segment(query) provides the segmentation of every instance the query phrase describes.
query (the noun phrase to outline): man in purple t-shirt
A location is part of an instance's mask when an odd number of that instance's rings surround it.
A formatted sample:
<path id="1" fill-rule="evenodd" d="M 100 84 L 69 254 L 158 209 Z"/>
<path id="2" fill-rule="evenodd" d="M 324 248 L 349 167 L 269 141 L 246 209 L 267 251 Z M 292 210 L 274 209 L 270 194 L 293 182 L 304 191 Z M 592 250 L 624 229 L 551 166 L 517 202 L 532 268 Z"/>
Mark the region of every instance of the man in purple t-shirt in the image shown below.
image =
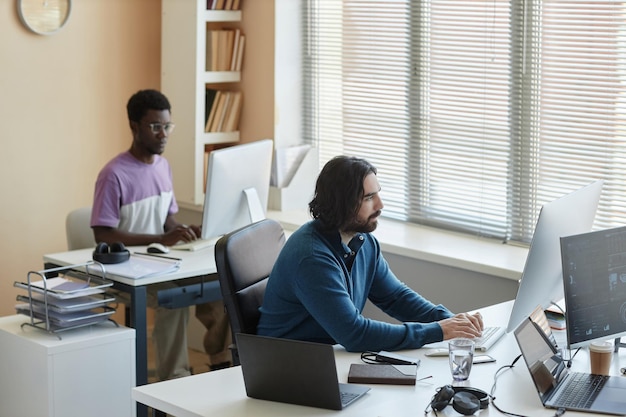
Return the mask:
<path id="1" fill-rule="evenodd" d="M 120 242 L 129 246 L 159 243 L 169 247 L 180 241 L 188 242 L 197 239 L 201 234 L 200 226 L 185 226 L 174 219 L 178 209 L 173 190 L 171 169 L 166 159 L 161 156 L 174 125 L 171 121 L 171 107 L 167 97 L 155 90 L 141 90 L 130 98 L 126 107 L 133 139 L 130 149 L 118 155 L 105 165 L 99 174 L 96 182 L 92 212 L 91 224 L 96 242 Z M 158 307 L 155 292 L 162 287 L 176 285 L 171 282 L 148 287 L 149 306 L 156 308 L 156 313 L 153 337 L 156 343 L 157 371 L 160 380 L 190 375 L 187 348 L 187 326 L 189 315 L 188 308 L 170 309 Z M 208 330 L 205 343 L 213 367 L 226 367 L 230 358 L 228 348 L 230 332 L 222 301 L 196 307 L 196 314 Z"/>

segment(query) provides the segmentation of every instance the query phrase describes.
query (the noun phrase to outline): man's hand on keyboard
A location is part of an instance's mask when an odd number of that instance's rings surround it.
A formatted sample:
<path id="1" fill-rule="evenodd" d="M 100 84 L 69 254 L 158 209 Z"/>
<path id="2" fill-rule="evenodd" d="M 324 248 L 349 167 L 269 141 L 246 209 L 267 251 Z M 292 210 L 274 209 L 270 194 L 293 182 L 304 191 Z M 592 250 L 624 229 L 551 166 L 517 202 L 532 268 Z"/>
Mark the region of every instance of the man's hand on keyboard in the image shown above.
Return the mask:
<path id="1" fill-rule="evenodd" d="M 195 225 L 189 226 L 182 224 L 178 224 L 171 229 L 166 231 L 163 235 L 161 243 L 167 246 L 171 246 L 181 241 L 186 242 L 190 242 L 198 239 L 201 233 L 200 227 Z"/>
<path id="2" fill-rule="evenodd" d="M 483 326 L 482 316 L 478 313 L 471 314 L 467 313 L 460 313 L 450 318 L 439 321 L 443 334 L 443 339 L 446 340 L 459 337 L 470 338 L 481 337 Z"/>

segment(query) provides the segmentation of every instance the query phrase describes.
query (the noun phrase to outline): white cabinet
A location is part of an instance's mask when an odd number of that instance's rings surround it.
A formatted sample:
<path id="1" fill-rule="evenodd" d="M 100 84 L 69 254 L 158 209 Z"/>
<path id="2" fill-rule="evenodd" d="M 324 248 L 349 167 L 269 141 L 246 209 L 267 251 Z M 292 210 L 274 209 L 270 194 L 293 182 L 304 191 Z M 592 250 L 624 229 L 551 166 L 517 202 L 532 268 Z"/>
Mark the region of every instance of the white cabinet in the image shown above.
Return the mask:
<path id="1" fill-rule="evenodd" d="M 177 126 L 167 145 L 165 154 L 172 167 L 176 197 L 181 206 L 194 207 L 204 202 L 205 145 L 239 142 L 239 132 L 223 132 L 205 133 L 206 113 L 205 105 L 207 84 L 214 88 L 215 84 L 222 88 L 228 89 L 240 81 L 240 71 L 206 71 L 207 30 L 220 25 L 232 25 L 241 21 L 241 10 L 206 10 L 206 0 L 162 0 L 161 81 L 161 90 L 170 100 L 172 107 L 172 120 Z"/>
<path id="2" fill-rule="evenodd" d="M 20 325 L 30 320 L 22 315 L 0 317 L 0 415 L 15 417 L 112 417 L 136 416 L 136 407 L 130 392 L 135 385 L 135 331 L 109 322 L 68 331 L 60 334 L 61 338 L 40 329 Z"/>

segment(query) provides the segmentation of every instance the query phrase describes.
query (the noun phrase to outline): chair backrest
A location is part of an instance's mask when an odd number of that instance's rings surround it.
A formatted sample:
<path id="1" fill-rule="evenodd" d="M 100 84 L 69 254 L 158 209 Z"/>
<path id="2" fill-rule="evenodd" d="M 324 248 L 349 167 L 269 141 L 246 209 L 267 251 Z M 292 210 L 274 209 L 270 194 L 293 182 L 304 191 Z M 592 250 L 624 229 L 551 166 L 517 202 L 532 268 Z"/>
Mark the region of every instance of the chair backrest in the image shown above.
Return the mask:
<path id="1" fill-rule="evenodd" d="M 215 258 L 221 291 L 233 334 L 242 333 L 256 334 L 256 330 L 260 316 L 259 308 L 262 302 L 269 275 L 278 256 L 285 242 L 285 236 L 282 226 L 276 221 L 269 219 L 265 219 L 227 234 L 218 240 L 215 247 Z M 236 354 L 236 347 L 233 347 L 233 363 L 239 363 Z"/>
<path id="2" fill-rule="evenodd" d="M 66 235 L 68 250 L 72 250 L 88 248 L 93 248 L 96 244 L 92 228 L 90 227 L 91 211 L 92 211 L 91 207 L 82 207 L 69 212 L 66 218 Z"/>

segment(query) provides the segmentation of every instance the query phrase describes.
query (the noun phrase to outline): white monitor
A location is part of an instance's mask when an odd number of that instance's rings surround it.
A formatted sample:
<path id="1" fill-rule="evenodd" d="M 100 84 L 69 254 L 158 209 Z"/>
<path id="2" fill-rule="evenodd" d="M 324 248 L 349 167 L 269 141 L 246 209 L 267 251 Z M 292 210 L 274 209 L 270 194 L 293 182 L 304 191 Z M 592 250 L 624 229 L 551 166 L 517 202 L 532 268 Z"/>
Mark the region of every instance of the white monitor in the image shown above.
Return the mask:
<path id="1" fill-rule="evenodd" d="M 564 298 L 560 244 L 560 237 L 589 232 L 592 228 L 603 184 L 601 179 L 549 203 L 545 204 L 540 211 L 516 296 L 507 327 L 507 332 L 511 332 L 524 320 L 529 317 L 535 308 L 539 305 L 545 309 L 553 303 L 559 302 Z"/>
<path id="2" fill-rule="evenodd" d="M 210 239 L 215 238 L 265 218 L 268 200 L 273 150 L 273 140 L 266 139 L 212 151 L 209 155 L 202 225 L 202 239 Z"/>

